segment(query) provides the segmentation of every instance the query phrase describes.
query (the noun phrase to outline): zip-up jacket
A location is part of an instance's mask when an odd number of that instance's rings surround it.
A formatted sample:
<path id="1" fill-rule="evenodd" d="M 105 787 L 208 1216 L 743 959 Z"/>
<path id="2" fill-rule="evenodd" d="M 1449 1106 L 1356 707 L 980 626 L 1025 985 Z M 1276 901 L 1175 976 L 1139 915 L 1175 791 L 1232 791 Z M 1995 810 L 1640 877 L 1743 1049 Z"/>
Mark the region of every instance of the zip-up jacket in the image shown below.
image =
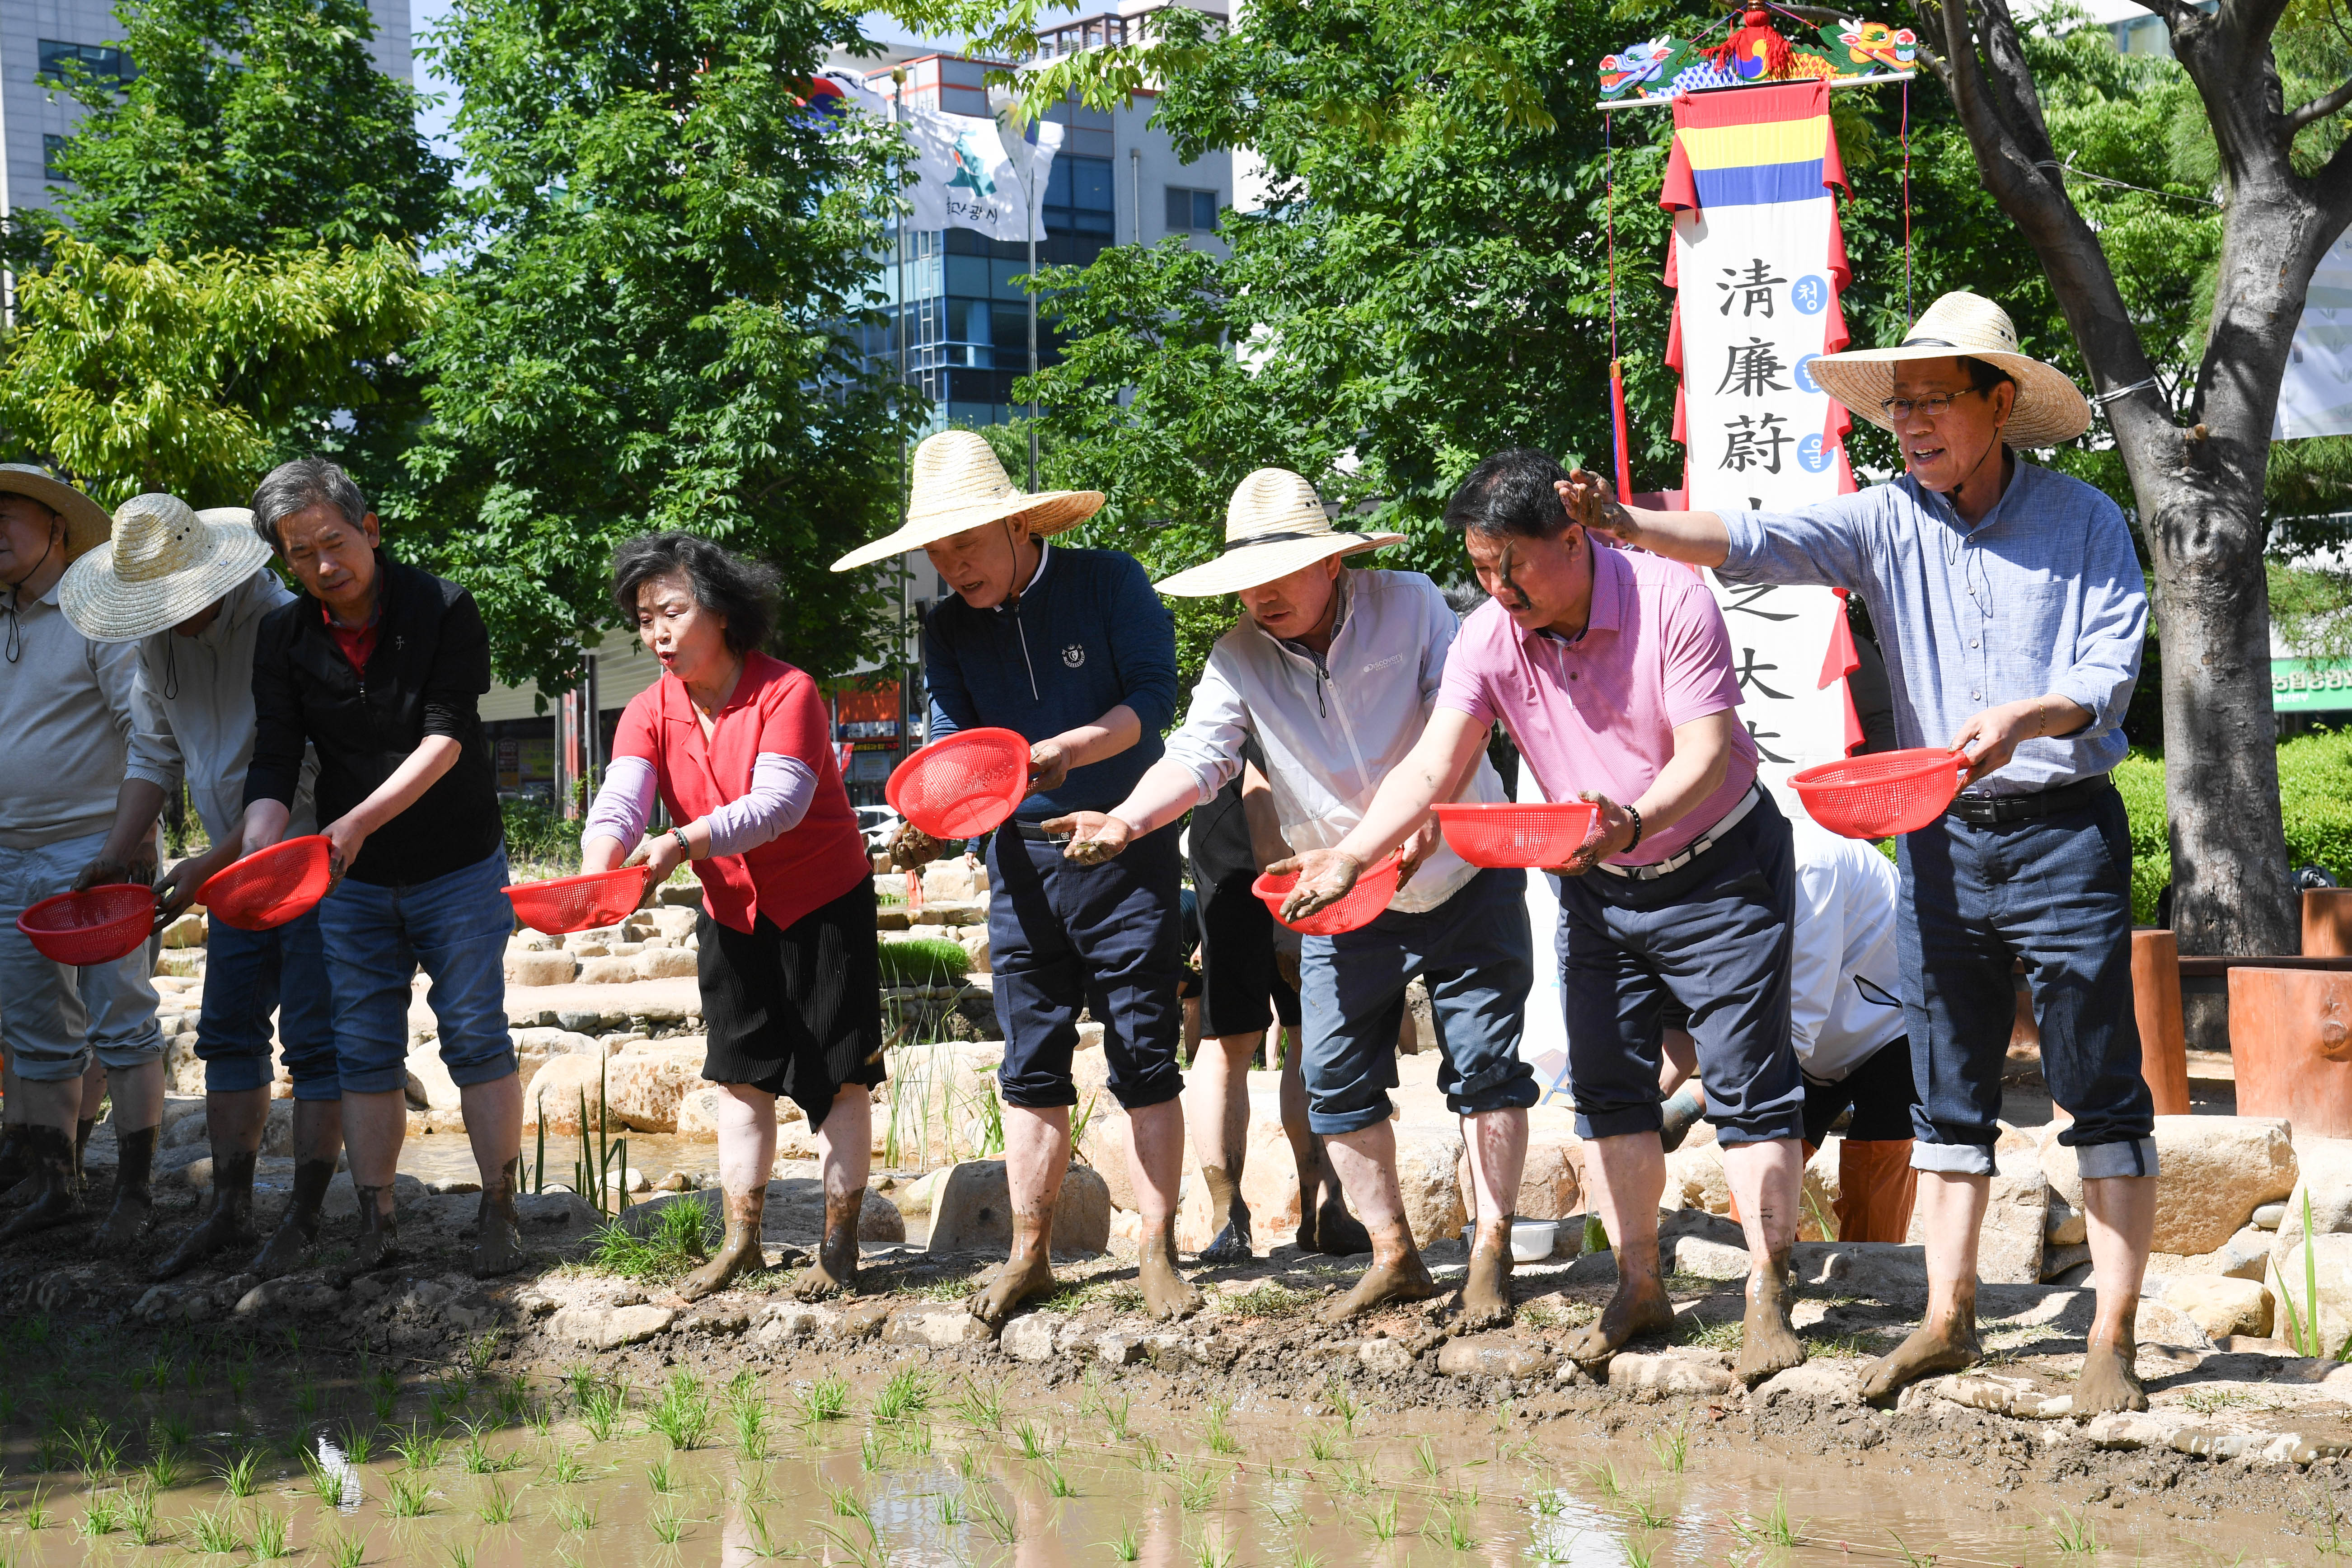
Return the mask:
<path id="1" fill-rule="evenodd" d="M 1350 569 L 1337 579 L 1341 598 L 1330 647 L 1324 656 L 1266 634 L 1246 613 L 1215 645 L 1194 690 L 1186 721 L 1168 740 L 1165 754 L 1192 773 L 1203 805 L 1240 772 L 1244 742 L 1256 738 L 1286 841 L 1294 852 L 1335 846 L 1360 822 L 1382 779 L 1408 755 L 1427 723 L 1459 622 L 1435 584 L 1421 574 Z M 1393 897 L 1390 909 L 1424 913 L 1457 892 L 1475 873 L 1441 841 L 1412 879 Z M 1484 752 L 1457 800 L 1494 803 L 1508 798 Z"/>
<path id="2" fill-rule="evenodd" d="M 147 723 L 181 777 L 214 844 L 223 843 L 241 834 L 244 790 L 251 759 L 255 728 L 252 669 L 261 626 L 268 613 L 294 598 L 270 568 L 262 566 L 222 597 L 218 613 L 203 632 L 187 637 L 168 627 L 139 640 L 134 700 L 147 704 Z M 289 837 L 317 832 L 312 794 L 316 759 L 306 755 L 288 831 Z"/>
<path id="3" fill-rule="evenodd" d="M 264 616 L 254 654 L 255 743 L 243 801 L 270 799 L 292 805 L 306 742 L 317 749 L 317 817 L 328 825 L 346 815 L 382 784 L 429 735 L 449 736 L 462 746 L 457 762 L 413 805 L 370 837 L 348 875 L 375 885 L 415 885 L 478 863 L 498 849 L 503 835 L 490 753 L 478 716 L 478 702 L 491 682 L 486 627 L 469 592 L 454 583 L 389 560 L 378 552 L 380 605 L 377 640 L 363 671 L 354 668 L 329 634 L 321 603 L 305 593 Z"/>
<path id="4" fill-rule="evenodd" d="M 1034 742 L 1096 721 L 1122 702 L 1138 714 L 1142 730 L 1139 743 L 1113 757 L 1070 772 L 1060 788 L 1024 800 L 1017 818 L 1034 823 L 1075 810 L 1108 810 L 1121 801 L 1162 751 L 1161 733 L 1174 718 L 1177 681 L 1172 619 L 1139 563 L 1122 552 L 1045 545 L 1038 571 L 1015 603 L 978 611 L 952 594 L 931 609 L 925 621 L 925 673 L 932 742 L 970 727 L 1010 728 Z"/>

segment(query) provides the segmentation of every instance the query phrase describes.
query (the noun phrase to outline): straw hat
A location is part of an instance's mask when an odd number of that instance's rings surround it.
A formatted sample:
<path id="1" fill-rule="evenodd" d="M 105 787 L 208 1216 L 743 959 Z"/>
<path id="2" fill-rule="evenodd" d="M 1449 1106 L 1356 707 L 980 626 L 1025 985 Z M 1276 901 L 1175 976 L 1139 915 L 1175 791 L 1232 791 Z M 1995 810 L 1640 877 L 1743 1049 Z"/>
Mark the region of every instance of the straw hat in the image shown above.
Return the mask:
<path id="1" fill-rule="evenodd" d="M 928 437 L 914 452 L 906 522 L 890 533 L 844 555 L 831 565 L 834 572 L 845 572 L 894 556 L 989 522 L 1025 517 L 1031 536 L 1042 538 L 1068 530 L 1096 512 L 1106 500 L 1103 492 L 1092 490 L 1025 493 L 1014 488 L 987 439 L 973 431 L 950 430 Z"/>
<path id="2" fill-rule="evenodd" d="M 224 596 L 268 560 L 271 550 L 251 529 L 252 513 L 244 508 L 218 508 L 198 512 L 173 495 L 149 492 L 124 502 L 113 519 L 114 537 L 71 563 L 61 582 L 58 605 L 74 626 L 92 641 L 104 643 L 134 641 L 184 621 Z"/>
<path id="3" fill-rule="evenodd" d="M 66 519 L 65 552 L 68 562 L 106 542 L 113 521 L 100 505 L 79 490 L 40 468 L 26 464 L 0 463 L 0 492 L 20 494 L 45 505 Z"/>
<path id="4" fill-rule="evenodd" d="M 1404 535 L 1394 533 L 1364 534 L 1336 530 L 1312 484 L 1291 471 L 1269 468 L 1254 471 L 1238 485 L 1229 502 L 1223 552 L 1218 559 L 1184 570 L 1155 584 L 1161 593 L 1176 596 L 1213 596 L 1265 584 L 1319 561 L 1402 542 Z"/>
<path id="5" fill-rule="evenodd" d="M 2081 435 L 2090 425 L 2093 412 L 2084 395 L 2060 370 L 2019 352 L 2017 334 L 2008 314 L 1995 303 L 1968 291 L 1954 291 L 1938 298 L 1918 320 L 1901 346 L 1886 349 L 1852 351 L 1812 359 L 1805 368 L 1822 387 L 1851 411 L 1886 429 L 1893 426 L 1879 405 L 1893 395 L 1894 366 L 1903 362 L 1964 355 L 1998 366 L 2016 382 L 2016 402 L 2000 436 L 2006 446 L 2021 448 L 2043 447 Z"/>

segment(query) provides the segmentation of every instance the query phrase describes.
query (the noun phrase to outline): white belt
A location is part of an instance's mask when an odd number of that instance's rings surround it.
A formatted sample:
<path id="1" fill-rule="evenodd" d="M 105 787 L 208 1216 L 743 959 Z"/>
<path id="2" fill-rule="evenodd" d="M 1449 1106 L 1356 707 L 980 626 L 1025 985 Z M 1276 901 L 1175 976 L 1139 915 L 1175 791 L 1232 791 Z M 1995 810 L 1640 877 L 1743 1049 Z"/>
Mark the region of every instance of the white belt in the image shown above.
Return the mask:
<path id="1" fill-rule="evenodd" d="M 1703 836 L 1676 854 L 1654 864 L 1622 866 L 1603 860 L 1597 868 L 1623 879 L 1642 880 L 1655 879 L 1685 867 L 1711 849 L 1720 837 L 1729 833 L 1750 814 L 1762 798 L 1761 785 L 1752 784 L 1749 791 Z"/>

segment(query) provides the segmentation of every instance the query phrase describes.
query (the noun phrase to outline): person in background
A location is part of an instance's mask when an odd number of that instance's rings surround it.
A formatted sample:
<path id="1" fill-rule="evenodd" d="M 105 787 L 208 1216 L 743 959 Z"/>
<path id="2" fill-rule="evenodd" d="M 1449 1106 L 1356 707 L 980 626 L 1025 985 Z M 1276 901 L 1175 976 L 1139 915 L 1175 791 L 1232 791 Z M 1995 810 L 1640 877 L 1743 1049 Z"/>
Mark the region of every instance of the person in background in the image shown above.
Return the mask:
<path id="1" fill-rule="evenodd" d="M 491 681 L 487 630 L 471 595 L 457 584 L 391 560 L 382 550 L 380 524 L 358 488 L 335 463 L 312 456 L 280 466 L 263 479 L 253 499 L 254 530 L 285 562 L 305 592 L 264 615 L 254 649 L 255 744 L 244 791 L 243 852 L 250 855 L 285 837 L 300 795 L 306 753 L 315 747 L 317 814 L 324 822 L 335 882 L 317 910 L 332 996 L 344 1138 L 358 1203 L 358 1234 L 343 1274 L 352 1278 L 390 1265 L 399 1258 L 393 1184 L 406 1129 L 405 1085 L 411 977 L 424 968 L 442 1060 L 456 1086 L 481 1187 L 470 1266 L 478 1278 L 509 1273 L 522 1261 L 515 1201 L 520 1176 L 521 1088 L 505 1007 L 504 948 L 513 927 L 502 819 L 477 703 Z"/>
<path id="2" fill-rule="evenodd" d="M 5 1116 L 32 1189 L 27 1204 L 0 1226 L 0 1243 L 82 1218 L 80 1156 L 96 1116 L 98 1092 L 110 1092 L 119 1163 L 114 1199 L 92 1240 L 100 1255 L 123 1254 L 135 1246 L 152 1214 L 151 1175 L 164 1098 L 163 1040 L 156 1023 L 152 943 L 108 964 L 72 968 L 44 958 L 15 927 L 25 910 L 51 896 L 105 884 L 152 883 L 156 870 L 152 832 L 174 772 L 135 693 L 135 653 L 128 645 L 91 642 L 59 610 L 60 585 L 69 564 L 106 542 L 114 522 L 89 497 L 36 467 L 0 463 L 0 1044 L 5 1047 Z"/>
<path id="3" fill-rule="evenodd" d="M 1791 1036 L 1804 1079 L 1804 1152 L 1809 1161 L 1842 1116 L 1853 1114 L 1840 1146 L 1839 1192 L 1834 1214 L 1837 1240 L 1902 1243 L 1906 1239 L 1914 1193 L 1911 1117 L 1918 1098 L 1912 1078 L 1895 936 L 1898 877 L 1893 862 L 1871 844 L 1834 835 L 1801 816 L 1790 820 L 1797 863 L 1797 904 L 1791 952 Z M 1670 1152 L 1706 1112 L 1694 1042 L 1683 1026 L 1666 1030 L 1659 1089 L 1666 1098 L 1662 1135 Z"/>
<path id="4" fill-rule="evenodd" d="M 267 565 L 270 554 L 243 507 L 194 511 L 176 497 L 151 493 L 121 508 L 113 539 L 72 563 L 58 598 L 66 617 L 91 642 L 136 646 L 136 696 L 177 783 L 184 778 L 212 847 L 174 865 L 157 884 L 158 920 L 168 924 L 190 909 L 205 881 L 239 856 L 244 784 L 254 744 L 253 654 L 264 615 L 294 599 Z M 293 1087 L 294 1194 L 268 1245 L 240 1270 L 270 1279 L 291 1269 L 318 1232 L 321 1203 L 341 1152 L 341 1097 L 327 974 L 315 910 L 267 931 L 247 931 L 218 919 L 207 920 L 205 982 L 195 1050 L 205 1065 L 205 1120 L 214 1160 L 209 1212 L 152 1270 L 155 1279 L 173 1278 L 220 1250 L 254 1244 L 253 1177 L 271 1101 L 273 1020 Z M 307 757 L 293 808 L 292 832 L 316 832 L 311 790 L 316 759 Z"/>
<path id="5" fill-rule="evenodd" d="M 1964 786 L 1942 818 L 1898 841 L 1902 879 L 1898 942 L 1915 1079 L 1925 1097 L 1913 1121 L 1930 1293 L 1924 1324 L 1866 1374 L 1869 1398 L 1977 1361 L 1977 1252 L 2000 1133 L 2000 1068 L 2016 1016 L 2012 968 L 2021 959 L 2034 1002 L 2049 1089 L 2073 1120 L 2058 1136 L 2080 1167 L 2097 1305 L 2073 1406 L 2079 1416 L 2147 1408 L 2137 1370 L 2137 1308 L 2156 1222 L 2158 1160 L 2151 1095 L 2143 1077 L 2130 982 L 2130 844 L 2126 811 L 2109 775 L 2128 747 L 2120 727 L 2137 679 L 2148 614 L 2144 576 L 2121 509 L 2089 484 L 2024 461 L 2019 452 L 2074 438 L 2091 425 L 2091 405 L 2061 371 L 2021 353 L 2010 317 L 1990 300 L 1957 291 L 1937 300 L 1895 348 L 1844 352 L 1809 362 L 1825 391 L 1896 436 L 1906 470 L 1891 481 L 1786 512 L 1632 512 L 1588 473 L 1559 487 L 1578 519 L 1631 545 L 1714 570 L 1727 584 L 1818 584 L 1860 592 L 1891 652 L 1887 668 L 1902 744 L 1965 752 Z"/>
<path id="6" fill-rule="evenodd" d="M 1000 1326 L 1021 1301 L 1050 1289 L 1053 1214 L 1070 1156 L 1069 1114 L 1077 1098 L 1071 1069 L 1082 1008 L 1103 1024 L 1109 1090 L 1127 1114 L 1131 1170 L 1143 1232 L 1139 1279 L 1149 1310 L 1165 1320 L 1197 1310 L 1200 1295 L 1177 1271 L 1173 1232 L 1184 1136 L 1181 1104 L 1180 860 L 1172 825 L 1116 866 L 1090 869 L 1066 859 L 1046 819 L 1114 804 L 1155 759 L 1178 692 L 1172 619 L 1135 560 L 1119 552 L 1053 546 L 1047 536 L 1076 526 L 1103 504 L 1100 491 L 1026 494 L 1014 489 L 985 438 L 966 430 L 929 437 L 915 453 L 906 524 L 834 563 L 843 572 L 921 548 L 953 592 L 929 613 L 924 627 L 931 742 L 979 725 L 1010 729 L 1031 742 L 1027 798 L 988 841 L 989 934 L 995 1007 L 1008 1046 L 999 1075 L 1014 1236 L 1008 1262 L 967 1304 L 982 1321 Z M 908 823 L 893 844 L 894 863 L 910 868 L 938 857 L 942 846 Z"/>
<path id="7" fill-rule="evenodd" d="M 1790 1038 L 1790 944 L 1795 880 L 1789 824 L 1756 779 L 1756 745 L 1737 714 L 1739 689 L 1722 614 L 1704 584 L 1669 562 L 1610 547 L 1570 519 L 1556 489 L 1567 477 L 1550 457 L 1523 448 L 1494 455 L 1471 470 L 1446 509 L 1490 602 L 1467 619 L 1454 644 L 1428 728 L 1356 827 L 1334 847 L 1303 855 L 1286 919 L 1338 900 L 1371 860 L 1407 840 L 1503 723 L 1548 800 L 1587 799 L 1599 808 L 1590 838 L 1559 868 L 1562 993 L 1578 1134 L 1586 1141 L 1585 1181 L 1616 1248 L 1618 1283 L 1600 1319 L 1565 1347 L 1572 1360 L 1598 1365 L 1636 1335 L 1665 1329 L 1674 1315 L 1659 1268 L 1656 1216 L 1665 1178 L 1657 1079 L 1664 1002 L 1688 1009 L 1730 1186 L 1741 1212 L 1751 1262 L 1737 1376 L 1751 1385 L 1804 1360 L 1792 1323 L 1789 1264 L 1800 1215 L 1803 1086 Z"/>
<path id="8" fill-rule="evenodd" d="M 655 886 L 689 861 L 705 892 L 698 924 L 698 977 L 709 1038 L 702 1078 L 724 1087 L 718 1125 L 727 1229 L 719 1255 L 679 1284 L 687 1300 L 706 1297 L 764 1265 L 761 1236 L 777 1138 L 776 1097 L 790 1095 L 815 1130 L 825 1203 L 818 1258 L 795 1288 L 804 1299 L 855 1287 L 860 1214 L 870 1166 L 872 1090 L 885 1081 L 875 891 L 868 856 L 840 776 L 826 707 L 809 675 L 763 652 L 777 574 L 693 535 L 675 531 L 630 539 L 614 553 L 614 601 L 663 667 L 663 677 L 631 700 L 619 723 L 604 780 L 583 832 L 583 864 L 590 872 L 645 864 Z M 643 837 L 656 794 L 674 826 Z"/>
<path id="9" fill-rule="evenodd" d="M 1189 833 L 1191 869 L 1200 913 L 1202 1047 L 1194 1054 L 1184 1097 L 1189 1129 L 1213 1212 L 1224 1222 L 1200 1258 L 1208 1265 L 1246 1261 L 1252 1254 L 1252 1216 L 1241 1193 L 1249 1130 L 1248 1071 L 1278 1019 L 1284 1040 L 1279 1079 L 1280 1115 L 1297 1173 L 1300 1215 L 1295 1242 L 1302 1250 L 1341 1256 L 1370 1250 L 1370 1235 L 1347 1209 L 1344 1195 L 1309 1121 L 1301 1064 L 1299 990 L 1300 936 L 1276 921 L 1251 887 L 1265 867 L 1288 857 L 1277 809 L 1255 741 L 1244 742 L 1242 772 L 1192 813 Z"/>
<path id="10" fill-rule="evenodd" d="M 1433 582 L 1418 573 L 1344 570 L 1343 557 L 1402 542 L 1401 536 L 1336 531 L 1313 487 L 1297 473 L 1269 468 L 1245 477 L 1230 500 L 1223 553 L 1159 584 L 1169 595 L 1238 595 L 1244 613 L 1213 647 L 1167 752 L 1108 813 L 1079 812 L 1051 825 L 1073 829 L 1070 858 L 1100 866 L 1214 795 L 1242 770 L 1244 742 L 1257 742 L 1286 843 L 1312 854 L 1351 838 L 1393 769 L 1412 752 L 1431 714 L 1456 637 L 1456 617 Z M 1508 1316 L 1509 1238 L 1538 1082 L 1517 1053 L 1533 964 L 1521 870 L 1469 867 L 1440 841 L 1425 802 L 1411 827 L 1398 891 L 1367 925 L 1336 935 L 1307 935 L 1301 943 L 1303 1073 L 1309 1119 L 1370 1236 L 1372 1260 L 1356 1287 L 1329 1310 L 1339 1321 L 1391 1301 L 1424 1300 L 1440 1293 L 1406 1223 L 1391 1120 L 1397 1041 L 1411 980 L 1426 980 L 1444 1063 L 1437 1081 L 1462 1123 L 1477 1195 L 1478 1226 L 1462 1292 L 1465 1326 L 1486 1326 Z M 1500 802 L 1501 783 L 1483 756 L 1461 758 L 1434 798 Z"/>

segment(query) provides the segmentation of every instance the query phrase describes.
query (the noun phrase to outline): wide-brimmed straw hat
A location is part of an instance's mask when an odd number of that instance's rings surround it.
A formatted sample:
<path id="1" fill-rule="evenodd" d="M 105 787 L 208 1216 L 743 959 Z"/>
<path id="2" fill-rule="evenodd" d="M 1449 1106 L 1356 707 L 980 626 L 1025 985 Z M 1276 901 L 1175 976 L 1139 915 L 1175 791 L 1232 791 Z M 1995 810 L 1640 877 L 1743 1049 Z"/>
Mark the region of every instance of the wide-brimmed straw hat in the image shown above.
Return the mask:
<path id="1" fill-rule="evenodd" d="M 1107 498 L 1102 491 L 1090 490 L 1025 493 L 1014 488 L 990 443 L 976 432 L 950 430 L 929 437 L 916 449 L 911 465 L 910 489 L 905 522 L 890 533 L 845 554 L 833 563 L 832 571 L 845 572 L 910 551 L 982 524 L 1023 517 L 1033 537 L 1045 537 L 1072 528 L 1098 510 Z"/>
<path id="2" fill-rule="evenodd" d="M 126 500 L 114 515 L 112 538 L 72 563 L 60 583 L 59 605 L 70 623 L 89 640 L 104 643 L 134 641 L 187 620 L 224 596 L 268 559 L 271 549 L 253 531 L 249 510 L 231 507 L 195 511 L 173 495 L 149 492 Z"/>
<path id="3" fill-rule="evenodd" d="M 78 489 L 40 468 L 26 464 L 0 463 L 0 492 L 20 494 L 39 502 L 63 517 L 67 524 L 64 543 L 66 560 L 69 562 L 106 542 L 113 521 L 103 508 Z"/>
<path id="4" fill-rule="evenodd" d="M 1176 596 L 1215 596 L 1271 582 L 1326 558 L 1351 554 L 1403 542 L 1403 534 L 1348 532 L 1334 528 L 1314 487 L 1296 472 L 1270 468 L 1254 471 L 1238 485 L 1229 502 L 1223 552 L 1219 558 L 1182 571 L 1155 584 L 1161 593 Z"/>
<path id="5" fill-rule="evenodd" d="M 2020 352 L 2016 331 L 2007 312 L 1991 301 L 1970 292 L 1954 291 L 1937 299 L 1910 330 L 1903 343 L 1892 348 L 1844 352 L 1811 360 L 1805 369 L 1831 396 L 1854 413 L 1881 426 L 1893 428 L 1880 404 L 1893 395 L 1894 368 L 1903 362 L 1958 356 L 1972 357 L 1995 365 L 2013 378 L 2017 388 L 2013 409 L 2000 434 L 2006 446 L 2023 448 L 2045 447 L 2080 436 L 2093 421 L 2090 402 L 2062 371 Z"/>

